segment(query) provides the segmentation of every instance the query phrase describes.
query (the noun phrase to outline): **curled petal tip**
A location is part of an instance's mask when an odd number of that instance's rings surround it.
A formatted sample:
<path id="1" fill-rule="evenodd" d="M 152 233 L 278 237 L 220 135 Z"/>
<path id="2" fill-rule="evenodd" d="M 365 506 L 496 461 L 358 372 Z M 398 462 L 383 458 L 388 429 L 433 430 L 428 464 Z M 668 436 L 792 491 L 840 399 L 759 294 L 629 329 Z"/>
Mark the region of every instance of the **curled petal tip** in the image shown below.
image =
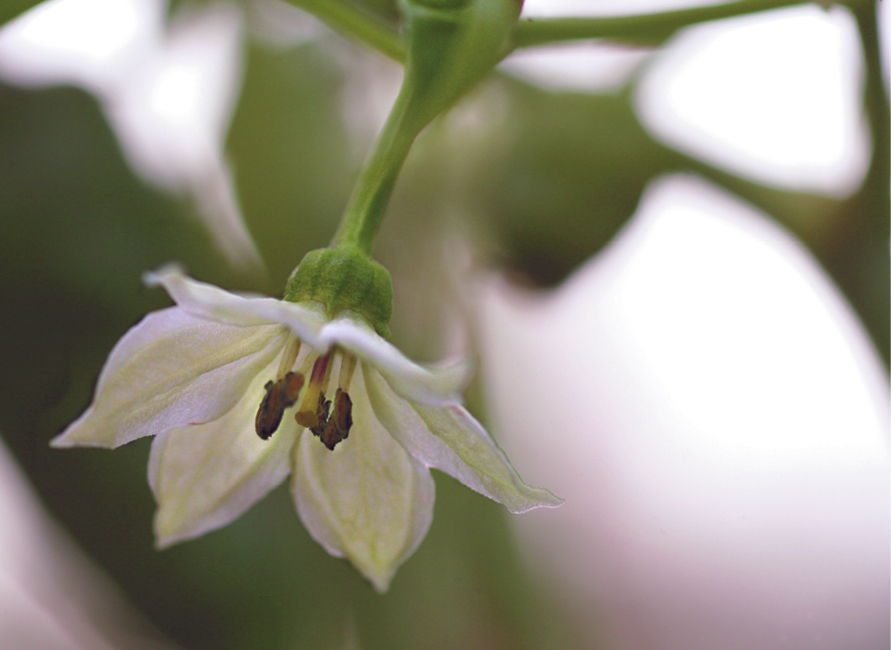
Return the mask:
<path id="1" fill-rule="evenodd" d="M 185 530 L 177 530 L 176 524 L 170 521 L 162 522 L 162 516 L 159 509 L 156 513 L 154 524 L 154 542 L 153 546 L 156 551 L 163 551 L 178 543 L 191 539 L 200 535 L 202 533 L 196 533 Z"/>
<path id="2" fill-rule="evenodd" d="M 164 551 L 175 545 L 195 538 L 201 536 L 204 532 L 194 533 L 180 533 L 162 534 L 156 529 L 154 534 L 155 540 L 153 546 L 156 551 Z"/>
<path id="3" fill-rule="evenodd" d="M 161 286 L 168 279 L 172 276 L 181 276 L 185 274 L 184 268 L 179 264 L 175 262 L 170 262 L 153 271 L 147 271 L 142 274 L 142 280 L 145 285 L 149 287 Z"/>
<path id="4" fill-rule="evenodd" d="M 50 448 L 64 449 L 78 447 L 88 447 L 108 449 L 113 449 L 121 445 L 105 443 L 99 440 L 72 435 L 72 432 L 67 431 L 58 435 L 49 441 Z"/>
<path id="5" fill-rule="evenodd" d="M 534 488 L 528 485 L 522 484 L 521 491 L 525 497 L 524 502 L 511 504 L 500 501 L 512 514 L 522 514 L 540 508 L 555 508 L 560 506 L 566 501 L 547 490 L 542 488 Z"/>
<path id="6" fill-rule="evenodd" d="M 69 448 L 74 446 L 73 444 L 67 441 L 64 434 L 61 434 L 50 440 L 49 445 L 52 448 Z"/>
<path id="7" fill-rule="evenodd" d="M 538 507 L 550 508 L 554 508 L 559 507 L 565 503 L 564 499 L 555 495 L 549 491 L 543 489 L 541 490 L 547 493 L 547 495 L 542 501 Z"/>
<path id="8" fill-rule="evenodd" d="M 386 576 L 377 578 L 366 574 L 366 577 L 371 583 L 377 593 L 382 595 L 388 592 L 393 575 L 389 572 Z"/>

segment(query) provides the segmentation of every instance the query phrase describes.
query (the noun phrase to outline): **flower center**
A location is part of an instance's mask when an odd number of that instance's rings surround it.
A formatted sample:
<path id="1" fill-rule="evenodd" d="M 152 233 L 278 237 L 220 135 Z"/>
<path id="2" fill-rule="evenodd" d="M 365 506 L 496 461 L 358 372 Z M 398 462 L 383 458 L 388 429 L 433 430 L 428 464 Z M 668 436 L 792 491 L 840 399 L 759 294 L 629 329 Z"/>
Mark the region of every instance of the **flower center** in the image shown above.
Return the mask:
<path id="1" fill-rule="evenodd" d="M 295 418 L 298 424 L 308 429 L 332 452 L 337 444 L 348 437 L 352 424 L 352 402 L 348 391 L 357 363 L 355 356 L 343 353 L 337 354 L 335 349 L 317 357 L 314 362 L 308 385 Z M 265 393 L 257 413 L 255 424 L 257 434 L 264 440 L 269 438 L 279 427 L 285 410 L 296 403 L 305 384 L 305 373 L 292 371 L 300 350 L 300 340 L 294 339 L 284 350 L 276 380 L 267 382 L 264 387 Z M 338 383 L 333 402 L 325 398 L 331 374 L 339 356 L 340 363 Z M 308 366 L 308 356 L 303 363 L 304 367 Z"/>

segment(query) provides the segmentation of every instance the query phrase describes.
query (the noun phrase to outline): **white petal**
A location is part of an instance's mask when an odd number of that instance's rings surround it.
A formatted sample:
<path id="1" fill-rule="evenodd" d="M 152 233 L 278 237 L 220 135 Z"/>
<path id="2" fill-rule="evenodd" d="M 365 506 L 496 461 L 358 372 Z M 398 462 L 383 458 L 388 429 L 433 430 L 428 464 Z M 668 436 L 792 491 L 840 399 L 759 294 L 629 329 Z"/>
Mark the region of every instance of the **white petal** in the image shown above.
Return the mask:
<path id="1" fill-rule="evenodd" d="M 409 403 L 397 396 L 380 374 L 365 367 L 364 372 L 365 387 L 376 415 L 393 436 L 416 458 L 427 465 L 445 472 L 476 491 L 497 501 L 514 513 L 521 513 L 537 507 L 557 507 L 563 500 L 546 490 L 529 486 L 524 483 L 505 455 L 482 426 L 460 405 L 433 407 Z"/>
<path id="2" fill-rule="evenodd" d="M 435 488 L 428 469 L 408 455 L 376 419 L 363 391 L 356 390 L 350 394 L 354 399 L 354 424 L 349 437 L 331 452 L 307 430 L 294 448 L 292 490 L 298 512 L 311 535 L 333 556 L 346 556 L 379 592 L 385 592 L 397 567 L 410 556 L 426 533 L 431 522 Z M 354 381 L 361 380 L 357 371 Z"/>
<path id="3" fill-rule="evenodd" d="M 251 380 L 282 351 L 288 331 L 278 326 L 237 327 L 199 319 L 178 308 L 169 308 L 150 314 L 125 334 L 112 351 L 100 375 L 93 403 L 85 413 L 51 443 L 58 447 L 81 445 L 107 447 L 116 447 L 143 436 L 156 434 L 172 427 L 212 421 L 223 415 L 238 402 Z"/>
<path id="4" fill-rule="evenodd" d="M 325 325 L 321 333 L 320 342 L 324 349 L 335 344 L 374 365 L 384 376 L 398 394 L 412 401 L 430 405 L 453 404 L 460 402 L 460 395 L 469 380 L 470 370 L 469 364 L 463 359 L 449 365 L 425 367 L 412 362 L 395 347 L 377 334 L 369 327 L 348 318 L 340 318 Z"/>
<path id="5" fill-rule="evenodd" d="M 249 326 L 267 324 L 277 324 L 286 325 L 302 339 L 314 348 L 323 349 L 319 339 L 319 333 L 327 320 L 321 310 L 315 310 L 303 304 L 297 304 L 266 297 L 253 297 L 234 294 L 207 283 L 197 281 L 188 277 L 176 265 L 168 265 L 156 271 L 144 273 L 143 280 L 149 286 L 162 286 L 181 308 L 194 316 L 232 325 Z"/>
<path id="6" fill-rule="evenodd" d="M 380 374 L 366 367 L 364 371 L 365 387 L 375 414 L 381 422 L 410 454 L 429 467 L 434 467 L 457 479 L 470 488 L 498 502 L 513 513 L 521 513 L 534 508 L 559 506 L 564 501 L 546 490 L 526 485 L 503 452 L 479 422 L 463 407 L 457 404 L 439 407 L 432 407 L 409 403 L 399 397 Z"/>
<path id="7" fill-rule="evenodd" d="M 144 279 L 149 286 L 162 285 L 182 309 L 198 317 L 235 325 L 281 324 L 287 326 L 309 345 L 319 351 L 325 351 L 336 345 L 375 365 L 398 393 L 407 399 L 425 404 L 436 405 L 457 403 L 470 375 L 469 365 L 463 360 L 447 365 L 424 367 L 411 361 L 367 325 L 347 315 L 328 322 L 322 307 L 315 309 L 308 303 L 297 304 L 266 297 L 247 297 L 231 293 L 212 285 L 188 278 L 175 265 L 168 265 L 156 271 L 145 274 Z"/>
<path id="8" fill-rule="evenodd" d="M 230 523 L 281 482 L 290 472 L 289 450 L 296 440 L 298 426 L 291 418 L 285 418 L 279 430 L 268 441 L 261 440 L 254 431 L 254 418 L 263 395 L 262 384 L 276 371 L 274 362 L 265 371 L 258 374 L 238 404 L 222 418 L 208 424 L 178 428 L 161 434 L 153 441 L 149 464 L 149 482 L 158 504 L 155 520 L 156 545 L 162 548 L 179 541 L 195 537 Z"/>

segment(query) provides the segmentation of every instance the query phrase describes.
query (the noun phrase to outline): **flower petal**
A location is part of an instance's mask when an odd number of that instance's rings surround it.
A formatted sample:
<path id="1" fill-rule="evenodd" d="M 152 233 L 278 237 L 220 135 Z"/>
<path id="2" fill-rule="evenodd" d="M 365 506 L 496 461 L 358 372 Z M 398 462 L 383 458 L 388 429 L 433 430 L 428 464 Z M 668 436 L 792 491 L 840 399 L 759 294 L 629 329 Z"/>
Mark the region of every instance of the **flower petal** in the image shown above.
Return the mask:
<path id="1" fill-rule="evenodd" d="M 156 545 L 160 548 L 195 537 L 230 523 L 271 490 L 282 482 L 290 470 L 289 452 L 298 434 L 296 422 L 288 417 L 277 432 L 268 440 L 261 440 L 254 431 L 254 417 L 263 394 L 262 385 L 276 371 L 274 362 L 264 372 L 258 373 L 239 403 L 223 417 L 208 424 L 176 428 L 158 435 L 153 442 L 149 462 L 149 482 L 158 504 L 155 520 Z"/>
<path id="2" fill-rule="evenodd" d="M 316 309 L 309 303 L 293 303 L 266 297 L 252 297 L 234 294 L 209 284 L 190 279 L 176 265 L 169 265 L 143 276 L 149 286 L 162 285 L 180 307 L 194 316 L 234 325 L 255 325 L 276 323 L 288 326 L 302 340 L 319 351 L 327 351 L 335 344 L 376 365 L 397 393 L 412 401 L 433 405 L 460 403 L 460 395 L 469 380 L 470 366 L 463 360 L 444 366 L 422 366 L 411 361 L 356 316 L 343 315 L 329 322 L 321 305 Z"/>
<path id="3" fill-rule="evenodd" d="M 50 443 L 55 447 L 84 446 L 116 447 L 143 436 L 156 434 L 172 427 L 215 420 L 231 409 L 243 395 L 249 382 L 281 352 L 288 334 L 281 326 L 237 327 L 196 318 L 179 308 L 168 308 L 148 315 L 126 333 L 113 349 L 100 375 L 94 400 L 86 412 Z"/>
<path id="4" fill-rule="evenodd" d="M 427 468 L 409 456 L 376 419 L 363 390 L 357 390 L 361 384 L 361 370 L 354 378 L 354 425 L 349 437 L 332 451 L 328 450 L 306 430 L 293 452 L 292 491 L 299 514 L 310 533 L 330 554 L 339 557 L 346 556 L 380 593 L 386 591 L 396 568 L 411 555 L 428 530 L 432 517 L 435 486 Z"/>
<path id="5" fill-rule="evenodd" d="M 232 325 L 250 326 L 268 324 L 286 325 L 302 339 L 314 348 L 324 349 L 319 340 L 319 333 L 327 320 L 322 309 L 313 309 L 305 303 L 298 304 L 267 297 L 256 297 L 231 293 L 213 285 L 188 278 L 177 265 L 167 265 L 153 272 L 144 273 L 143 280 L 149 286 L 162 286 L 179 307 L 194 316 Z"/>
<path id="6" fill-rule="evenodd" d="M 445 472 L 476 491 L 497 501 L 514 513 L 521 513 L 537 507 L 556 507 L 564 501 L 544 489 L 530 487 L 524 483 L 505 455 L 482 426 L 460 405 L 433 407 L 410 403 L 399 397 L 379 373 L 366 367 L 364 375 L 365 387 L 376 416 L 380 421 L 409 453 L 421 462 Z"/>
<path id="7" fill-rule="evenodd" d="M 424 367 L 411 361 L 395 347 L 364 324 L 348 318 L 339 318 L 325 325 L 319 338 L 324 350 L 335 344 L 374 365 L 398 394 L 412 401 L 431 405 L 454 404 L 460 402 L 460 395 L 469 380 L 470 370 L 469 364 L 463 359 L 449 365 Z"/>

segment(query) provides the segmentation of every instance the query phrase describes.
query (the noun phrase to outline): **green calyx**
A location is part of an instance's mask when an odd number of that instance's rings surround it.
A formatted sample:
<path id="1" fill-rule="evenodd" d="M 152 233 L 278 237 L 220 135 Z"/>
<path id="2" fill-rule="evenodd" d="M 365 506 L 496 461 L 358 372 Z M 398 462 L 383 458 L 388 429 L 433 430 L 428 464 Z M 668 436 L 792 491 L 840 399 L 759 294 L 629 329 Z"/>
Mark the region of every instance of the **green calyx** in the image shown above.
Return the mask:
<path id="1" fill-rule="evenodd" d="M 306 254 L 289 280 L 284 293 L 284 300 L 291 302 L 315 301 L 324 305 L 327 317 L 333 319 L 345 310 L 361 315 L 381 337 L 389 337 L 388 323 L 392 314 L 393 292 L 390 274 L 384 267 L 354 246 L 339 246 L 332 248 L 314 250 Z"/>

